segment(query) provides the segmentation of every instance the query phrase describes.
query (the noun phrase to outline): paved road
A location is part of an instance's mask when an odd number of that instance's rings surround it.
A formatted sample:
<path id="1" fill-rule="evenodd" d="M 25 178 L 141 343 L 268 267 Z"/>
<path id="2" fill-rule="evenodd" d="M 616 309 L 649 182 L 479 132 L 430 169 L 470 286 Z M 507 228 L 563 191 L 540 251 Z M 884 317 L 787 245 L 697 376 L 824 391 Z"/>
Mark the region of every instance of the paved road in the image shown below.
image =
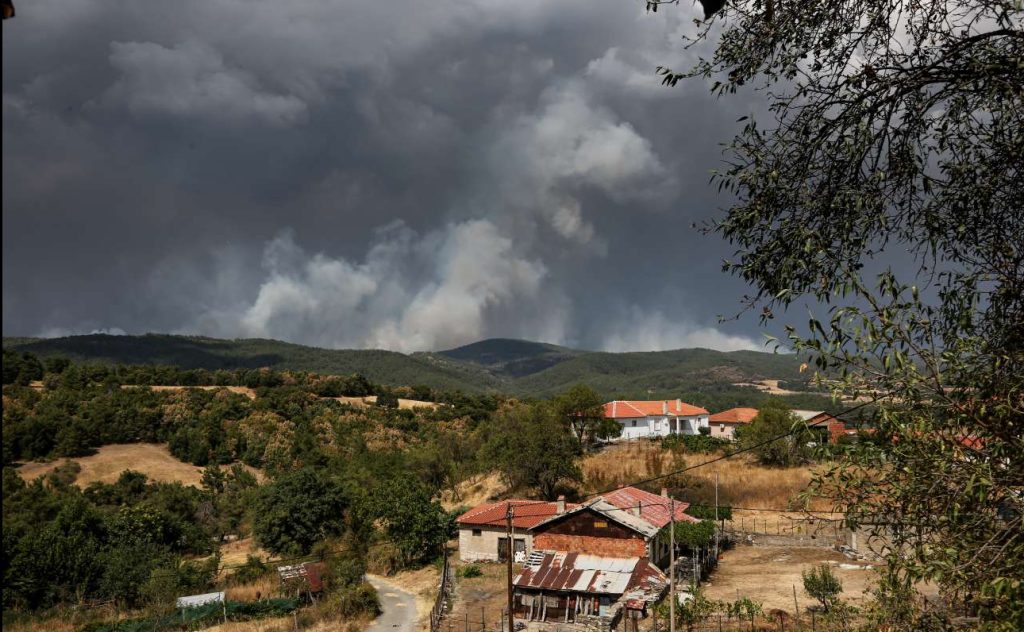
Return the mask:
<path id="1" fill-rule="evenodd" d="M 377 589 L 379 596 L 383 613 L 370 625 L 367 632 L 415 632 L 417 621 L 416 601 L 414 595 L 399 588 L 381 577 L 373 575 L 367 575 L 367 581 Z"/>

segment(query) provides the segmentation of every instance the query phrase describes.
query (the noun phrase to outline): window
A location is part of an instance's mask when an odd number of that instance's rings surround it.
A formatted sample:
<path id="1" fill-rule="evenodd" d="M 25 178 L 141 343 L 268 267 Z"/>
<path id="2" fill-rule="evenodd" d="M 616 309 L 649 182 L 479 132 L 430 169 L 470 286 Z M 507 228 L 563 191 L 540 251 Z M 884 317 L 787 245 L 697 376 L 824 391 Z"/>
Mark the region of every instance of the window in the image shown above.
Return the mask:
<path id="1" fill-rule="evenodd" d="M 594 527 L 597 528 L 606 528 L 609 526 L 608 525 L 607 521 L 601 520 L 595 520 L 594 523 Z"/>
<path id="2" fill-rule="evenodd" d="M 480 529 L 473 529 L 472 532 L 472 536 L 477 537 L 481 536 L 482 534 L 482 530 Z"/>
<path id="3" fill-rule="evenodd" d="M 630 426 L 635 428 L 637 426 L 637 422 L 636 420 L 632 420 L 631 424 L 632 425 Z"/>

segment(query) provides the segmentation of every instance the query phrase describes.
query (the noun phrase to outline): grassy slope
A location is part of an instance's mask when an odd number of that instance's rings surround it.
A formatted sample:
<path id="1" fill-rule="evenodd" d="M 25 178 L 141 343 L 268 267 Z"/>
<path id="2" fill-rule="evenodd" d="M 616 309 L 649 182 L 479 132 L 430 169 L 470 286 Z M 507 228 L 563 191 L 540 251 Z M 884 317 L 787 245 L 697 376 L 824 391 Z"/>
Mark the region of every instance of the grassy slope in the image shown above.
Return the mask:
<path id="1" fill-rule="evenodd" d="M 726 353 L 705 349 L 688 349 L 660 352 L 609 353 L 581 351 L 542 343 L 494 338 L 443 352 L 406 354 L 380 350 L 329 350 L 264 339 L 221 340 L 209 338 L 149 334 L 142 336 L 90 335 L 51 339 L 4 339 L 4 346 L 32 352 L 42 357 L 61 355 L 77 360 L 134 364 L 163 364 L 206 369 L 269 367 L 332 374 L 362 373 L 372 381 L 392 385 L 422 384 L 441 389 L 459 389 L 469 392 L 502 392 L 520 396 L 547 397 L 577 383 L 586 383 L 608 398 L 683 398 L 709 408 L 719 409 L 742 404 L 754 404 L 765 396 L 750 389 L 735 387 L 733 383 L 761 379 L 798 379 L 798 360 L 792 356 L 746 351 Z M 797 408 L 826 408 L 827 401 L 812 394 L 798 398 Z"/>

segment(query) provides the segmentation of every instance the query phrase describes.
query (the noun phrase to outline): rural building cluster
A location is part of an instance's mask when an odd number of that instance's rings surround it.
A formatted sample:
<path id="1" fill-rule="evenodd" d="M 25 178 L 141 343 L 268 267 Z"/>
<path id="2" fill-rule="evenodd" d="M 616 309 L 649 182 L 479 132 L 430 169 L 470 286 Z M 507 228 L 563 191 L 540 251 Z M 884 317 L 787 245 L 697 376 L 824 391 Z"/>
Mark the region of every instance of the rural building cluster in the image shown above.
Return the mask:
<path id="1" fill-rule="evenodd" d="M 645 618 L 654 604 L 665 597 L 673 571 L 677 580 L 698 581 L 702 571 L 715 562 L 711 551 L 689 550 L 679 546 L 672 552 L 668 527 L 675 522 L 700 523 L 699 519 L 687 513 L 688 504 L 671 498 L 665 488 L 658 495 L 629 485 L 573 504 L 562 496 L 552 502 L 523 499 L 508 499 L 478 505 L 458 517 L 460 559 L 464 562 L 507 562 L 509 551 L 522 570 L 513 578 L 513 617 L 522 622 L 573 624 L 592 629 L 613 629 L 624 619 Z M 714 413 L 678 400 L 612 401 L 603 406 L 604 417 L 621 424 L 621 433 L 610 441 L 620 441 L 703 434 L 727 440 L 736 440 L 736 430 L 757 418 L 758 409 L 736 408 Z M 793 412 L 833 442 L 849 432 L 843 423 L 825 412 L 798 410 Z"/>

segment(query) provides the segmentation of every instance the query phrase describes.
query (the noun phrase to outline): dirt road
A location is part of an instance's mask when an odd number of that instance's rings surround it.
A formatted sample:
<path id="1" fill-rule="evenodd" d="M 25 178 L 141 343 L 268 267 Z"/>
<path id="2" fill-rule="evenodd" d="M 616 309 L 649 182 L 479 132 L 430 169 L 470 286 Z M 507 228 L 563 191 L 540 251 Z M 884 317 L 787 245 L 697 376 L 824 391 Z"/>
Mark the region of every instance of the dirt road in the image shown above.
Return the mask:
<path id="1" fill-rule="evenodd" d="M 417 614 L 416 599 L 414 595 L 396 586 L 382 577 L 367 574 L 367 581 L 377 589 L 383 613 L 368 627 L 368 632 L 416 632 Z"/>

